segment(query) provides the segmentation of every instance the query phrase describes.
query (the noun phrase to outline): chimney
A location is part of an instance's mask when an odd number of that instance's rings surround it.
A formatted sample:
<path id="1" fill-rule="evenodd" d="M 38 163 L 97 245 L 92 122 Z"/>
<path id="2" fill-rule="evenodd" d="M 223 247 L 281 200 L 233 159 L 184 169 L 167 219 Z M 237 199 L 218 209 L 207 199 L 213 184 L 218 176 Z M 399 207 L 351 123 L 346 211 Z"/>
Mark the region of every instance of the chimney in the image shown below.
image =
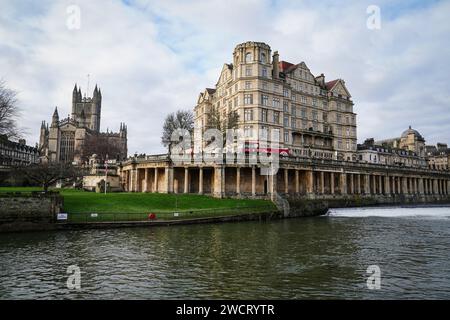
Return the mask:
<path id="1" fill-rule="evenodd" d="M 275 51 L 273 55 L 273 61 L 272 59 L 273 69 L 273 73 L 272 78 L 275 79 L 279 79 L 279 56 L 278 51 Z"/>

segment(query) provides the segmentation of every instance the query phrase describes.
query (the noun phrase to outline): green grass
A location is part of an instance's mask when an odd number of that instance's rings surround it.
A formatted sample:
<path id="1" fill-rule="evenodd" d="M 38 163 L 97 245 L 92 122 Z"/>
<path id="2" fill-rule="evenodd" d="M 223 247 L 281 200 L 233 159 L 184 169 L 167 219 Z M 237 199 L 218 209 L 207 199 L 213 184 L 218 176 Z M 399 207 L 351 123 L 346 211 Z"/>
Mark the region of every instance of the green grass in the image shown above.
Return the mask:
<path id="1" fill-rule="evenodd" d="M 81 222 L 90 221 L 124 221 L 147 220 L 149 213 L 155 213 L 158 219 L 165 219 L 163 220 L 195 218 L 221 216 L 248 213 L 268 212 L 276 208 L 270 201 L 264 200 L 242 199 L 219 199 L 203 195 L 181 194 L 127 193 L 115 193 L 101 194 L 69 189 L 64 189 L 59 191 L 64 198 L 64 211 L 69 213 L 69 220 Z M 0 192 L 25 192 L 40 191 L 43 189 L 37 188 L 0 188 Z M 91 213 L 98 213 L 98 218 L 91 217 Z M 173 212 L 180 212 L 179 217 L 174 217 Z"/>

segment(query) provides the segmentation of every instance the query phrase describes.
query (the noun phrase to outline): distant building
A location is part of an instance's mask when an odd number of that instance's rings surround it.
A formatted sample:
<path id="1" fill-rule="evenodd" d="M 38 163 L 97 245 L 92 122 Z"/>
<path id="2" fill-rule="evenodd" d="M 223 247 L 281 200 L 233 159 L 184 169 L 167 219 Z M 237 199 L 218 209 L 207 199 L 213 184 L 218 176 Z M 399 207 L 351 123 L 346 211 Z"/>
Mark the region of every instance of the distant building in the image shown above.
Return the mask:
<path id="1" fill-rule="evenodd" d="M 431 169 L 438 170 L 444 170 L 448 171 L 450 168 L 450 149 L 447 144 L 442 143 L 438 143 L 437 146 L 427 146 L 427 151 L 426 156 L 428 165 Z"/>
<path id="2" fill-rule="evenodd" d="M 60 162 L 73 162 L 81 164 L 83 155 L 87 157 L 92 155 L 84 155 L 83 149 L 86 139 L 89 135 L 101 135 L 106 136 L 109 141 L 120 148 L 119 154 L 115 155 L 109 155 L 109 157 L 121 160 L 127 158 L 127 126 L 121 122 L 119 133 L 109 132 L 104 133 L 100 132 L 100 126 L 102 102 L 102 94 L 100 89 L 96 86 L 92 97 L 82 97 L 81 89 L 76 84 L 73 90 L 72 105 L 72 112 L 67 118 L 60 120 L 58 109 L 55 109 L 50 127 L 43 121 L 41 126 L 39 147 L 43 161 Z"/>
<path id="3" fill-rule="evenodd" d="M 26 140 L 20 140 L 16 142 L 9 140 L 6 135 L 0 135 L 0 168 L 9 168 L 15 166 L 24 166 L 32 164 L 38 163 L 39 159 L 39 153 L 37 148 L 26 145 Z"/>
<path id="4" fill-rule="evenodd" d="M 367 140 L 362 144 L 358 145 L 358 160 L 361 162 L 394 166 L 398 166 L 422 168 L 427 167 L 427 163 L 425 158 L 420 156 L 415 152 L 404 148 L 393 147 L 389 144 L 385 144 L 383 145 L 375 143 L 373 138 Z"/>
<path id="5" fill-rule="evenodd" d="M 420 157 L 425 157 L 425 140 L 422 136 L 418 131 L 413 129 L 409 125 L 409 128 L 402 133 L 400 137 L 396 138 L 383 140 L 375 142 L 376 145 L 382 145 L 389 148 L 397 149 L 401 149 L 411 151 L 418 155 Z"/>

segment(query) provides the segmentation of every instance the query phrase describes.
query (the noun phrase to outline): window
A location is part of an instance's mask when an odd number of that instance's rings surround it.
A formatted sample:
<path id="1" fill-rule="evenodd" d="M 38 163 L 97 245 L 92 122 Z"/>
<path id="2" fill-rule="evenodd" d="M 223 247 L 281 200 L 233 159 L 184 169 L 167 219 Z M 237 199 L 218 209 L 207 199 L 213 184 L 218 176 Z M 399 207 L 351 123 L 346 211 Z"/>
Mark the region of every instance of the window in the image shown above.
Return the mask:
<path id="1" fill-rule="evenodd" d="M 313 122 L 313 130 L 315 131 L 319 131 L 318 128 L 318 123 L 317 122 Z"/>
<path id="2" fill-rule="evenodd" d="M 278 98 L 274 98 L 273 101 L 273 107 L 277 109 L 281 108 L 280 107 L 280 100 Z"/>
<path id="3" fill-rule="evenodd" d="M 326 111 L 328 108 L 328 103 L 325 101 L 323 101 L 323 107 Z"/>
<path id="4" fill-rule="evenodd" d="M 234 107 L 237 107 L 239 102 L 238 101 L 238 97 L 235 97 L 234 100 Z"/>
<path id="5" fill-rule="evenodd" d="M 350 135 L 350 129 L 348 128 L 346 128 L 346 136 L 349 137 Z"/>
<path id="6" fill-rule="evenodd" d="M 253 121 L 253 110 L 251 109 L 245 109 L 244 112 L 244 120 L 247 121 Z"/>
<path id="7" fill-rule="evenodd" d="M 312 101 L 313 106 L 317 106 L 317 99 L 315 98 L 313 98 Z"/>
<path id="8" fill-rule="evenodd" d="M 323 120 L 324 122 L 328 122 L 327 112 L 326 114 L 324 111 L 323 116 Z"/>
<path id="9" fill-rule="evenodd" d="M 292 116 L 296 116 L 296 107 L 293 105 L 292 104 L 291 111 Z"/>
<path id="10" fill-rule="evenodd" d="M 265 77 L 266 79 L 267 75 L 267 68 L 262 68 L 262 77 Z"/>
<path id="11" fill-rule="evenodd" d="M 262 63 L 266 63 L 267 62 L 266 55 L 264 52 L 262 52 L 260 58 L 260 59 Z"/>
<path id="12" fill-rule="evenodd" d="M 253 135 L 253 126 L 245 126 L 244 129 L 244 135 L 246 138 L 254 136 Z"/>
<path id="13" fill-rule="evenodd" d="M 346 123 L 347 125 L 350 124 L 350 118 L 348 117 L 346 117 Z"/>
<path id="14" fill-rule="evenodd" d="M 289 91 L 286 87 L 285 89 L 284 87 L 283 92 L 284 97 L 289 97 Z"/>
<path id="15" fill-rule="evenodd" d="M 283 124 L 285 127 L 289 126 L 289 117 L 288 116 L 284 116 L 283 120 Z"/>
<path id="16" fill-rule="evenodd" d="M 341 122 L 341 115 L 339 114 L 337 114 L 336 119 L 337 123 L 340 124 Z"/>
<path id="17" fill-rule="evenodd" d="M 245 84 L 245 89 L 251 89 L 252 87 L 252 82 L 250 81 L 246 81 Z"/>
<path id="18" fill-rule="evenodd" d="M 305 119 L 307 118 L 307 112 L 306 108 L 302 108 L 301 113 L 301 117 Z"/>
<path id="19" fill-rule="evenodd" d="M 268 120 L 268 110 L 266 109 L 262 109 L 261 112 L 261 121 L 263 122 L 267 122 Z"/>
<path id="20" fill-rule="evenodd" d="M 305 104 L 309 103 L 308 102 L 307 97 L 303 96 L 301 98 L 301 102 Z"/>
<path id="21" fill-rule="evenodd" d="M 288 112 L 289 110 L 289 106 L 288 101 L 283 101 L 283 110 L 284 112 Z"/>
<path id="22" fill-rule="evenodd" d="M 279 124 L 280 119 L 280 115 L 278 111 L 274 111 L 273 116 L 273 121 L 275 124 Z"/>
<path id="23" fill-rule="evenodd" d="M 296 123 L 295 118 L 291 118 L 291 126 L 294 130 L 296 127 Z"/>
<path id="24" fill-rule="evenodd" d="M 261 104 L 265 106 L 269 105 L 268 104 L 268 96 L 266 95 L 261 95 Z"/>
<path id="25" fill-rule="evenodd" d="M 252 68 L 250 67 L 246 67 L 245 74 L 247 76 L 252 76 Z"/>
<path id="26" fill-rule="evenodd" d="M 284 142 L 287 143 L 289 142 L 289 132 L 285 131 L 284 134 Z"/>
<path id="27" fill-rule="evenodd" d="M 246 53 L 245 58 L 245 62 L 248 63 L 252 62 L 252 54 L 250 53 Z"/>
<path id="28" fill-rule="evenodd" d="M 291 97 L 293 101 L 296 101 L 296 95 L 294 94 L 293 93 Z"/>
<path id="29" fill-rule="evenodd" d="M 263 90 L 267 90 L 267 84 L 264 80 L 262 83 L 262 86 Z"/>
<path id="30" fill-rule="evenodd" d="M 306 120 L 302 120 L 302 125 L 303 129 L 307 129 L 308 124 Z"/>
<path id="31" fill-rule="evenodd" d="M 269 138 L 268 137 L 268 127 L 264 126 L 261 126 L 260 134 L 260 138 L 265 139 Z"/>
<path id="32" fill-rule="evenodd" d="M 338 140 L 338 149 L 342 149 L 342 140 Z"/>
<path id="33" fill-rule="evenodd" d="M 244 105 L 249 105 L 253 104 L 253 94 L 245 94 L 244 97 Z"/>
<path id="34" fill-rule="evenodd" d="M 317 121 L 318 119 L 318 112 L 316 111 L 314 111 L 312 112 L 313 120 Z"/>

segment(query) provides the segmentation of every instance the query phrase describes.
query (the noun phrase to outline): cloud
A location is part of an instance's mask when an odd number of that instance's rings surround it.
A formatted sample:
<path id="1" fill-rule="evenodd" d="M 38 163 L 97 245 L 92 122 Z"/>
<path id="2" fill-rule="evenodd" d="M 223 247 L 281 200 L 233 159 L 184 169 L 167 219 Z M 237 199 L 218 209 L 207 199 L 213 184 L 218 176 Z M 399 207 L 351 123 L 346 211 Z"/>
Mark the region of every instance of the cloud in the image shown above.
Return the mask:
<path id="1" fill-rule="evenodd" d="M 162 123 L 166 114 L 180 108 L 193 108 L 200 90 L 215 84 L 223 63 L 231 61 L 234 45 L 249 40 L 265 42 L 280 53 L 282 59 L 297 63 L 304 60 L 314 74 L 325 73 L 327 79 L 343 78 L 352 93 L 358 118 L 358 140 L 373 136 L 378 139 L 398 136 L 409 124 L 420 131 L 430 143 L 449 140 L 450 134 L 450 68 L 447 62 L 450 55 L 448 43 L 450 2 L 398 1 L 395 5 L 386 0 L 378 1 L 381 11 L 381 30 L 368 30 L 366 25 L 368 1 L 352 1 L 336 4 L 332 1 L 214 1 L 150 1 L 144 0 L 112 1 L 0 1 L 0 76 L 13 88 L 18 90 L 23 112 L 21 124 L 29 130 L 28 143 L 38 141 L 40 120 L 50 120 L 54 106 L 58 105 L 61 117 L 70 112 L 72 87 L 76 81 L 85 92 L 87 85 L 87 74 L 91 75 L 90 92 L 96 82 L 103 92 L 102 129 L 118 130 L 119 122 L 127 122 L 129 130 L 129 152 L 163 152 L 160 141 Z M 67 28 L 67 7 L 74 4 L 81 8 L 81 29 L 72 31 Z"/>

